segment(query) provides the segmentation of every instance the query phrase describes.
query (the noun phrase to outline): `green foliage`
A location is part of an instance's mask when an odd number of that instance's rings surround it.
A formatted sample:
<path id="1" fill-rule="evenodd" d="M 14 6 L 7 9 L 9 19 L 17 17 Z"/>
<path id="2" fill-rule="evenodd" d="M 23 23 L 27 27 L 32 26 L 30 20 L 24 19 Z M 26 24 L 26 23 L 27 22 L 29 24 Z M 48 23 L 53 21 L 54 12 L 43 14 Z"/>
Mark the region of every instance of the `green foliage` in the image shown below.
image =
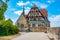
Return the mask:
<path id="1" fill-rule="evenodd" d="M 9 21 L 12 23 L 14 22 L 10 19 L 6 20 Z"/>
<path id="2" fill-rule="evenodd" d="M 9 35 L 13 34 L 17 34 L 19 32 L 19 28 L 13 25 L 13 21 L 12 23 L 11 19 L 9 19 L 5 21 L 4 18 L 4 14 L 7 9 L 8 6 L 7 3 L 9 0 L 6 0 L 6 2 L 4 2 L 1 0 L 1 1 L 3 5 L 1 6 L 0 7 L 0 36 Z"/>
<path id="3" fill-rule="evenodd" d="M 19 28 L 13 25 L 10 21 L 6 20 L 7 21 L 1 20 L 0 21 L 0 36 L 8 35 L 17 34 L 19 32 Z"/>
<path id="4" fill-rule="evenodd" d="M 0 20 L 4 20 L 4 14 L 7 9 L 8 6 L 6 2 L 1 1 L 3 4 L 4 5 L 0 6 Z"/>
<path id="5" fill-rule="evenodd" d="M 9 0 L 6 0 L 7 3 Z"/>
<path id="6" fill-rule="evenodd" d="M 17 33 L 20 31 L 18 27 L 16 26 L 14 26 L 14 30 L 16 34 Z"/>

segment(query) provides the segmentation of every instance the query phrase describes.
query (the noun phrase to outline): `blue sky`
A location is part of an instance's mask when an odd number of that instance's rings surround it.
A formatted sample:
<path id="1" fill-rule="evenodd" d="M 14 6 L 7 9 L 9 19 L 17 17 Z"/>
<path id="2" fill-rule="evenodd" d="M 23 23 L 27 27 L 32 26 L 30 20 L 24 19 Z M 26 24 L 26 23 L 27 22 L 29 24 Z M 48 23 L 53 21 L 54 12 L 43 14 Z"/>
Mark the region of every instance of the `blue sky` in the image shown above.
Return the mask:
<path id="1" fill-rule="evenodd" d="M 45 9 L 48 11 L 48 18 L 51 23 L 51 27 L 60 27 L 60 0 L 10 0 L 8 3 L 8 7 L 6 12 L 5 13 L 5 18 L 6 20 L 10 18 L 14 23 L 15 23 L 17 19 L 18 19 L 22 12 L 22 7 L 24 4 L 25 8 L 25 14 L 27 14 L 32 6 L 35 4 L 36 4 L 36 6 L 40 9 L 44 8 Z"/>

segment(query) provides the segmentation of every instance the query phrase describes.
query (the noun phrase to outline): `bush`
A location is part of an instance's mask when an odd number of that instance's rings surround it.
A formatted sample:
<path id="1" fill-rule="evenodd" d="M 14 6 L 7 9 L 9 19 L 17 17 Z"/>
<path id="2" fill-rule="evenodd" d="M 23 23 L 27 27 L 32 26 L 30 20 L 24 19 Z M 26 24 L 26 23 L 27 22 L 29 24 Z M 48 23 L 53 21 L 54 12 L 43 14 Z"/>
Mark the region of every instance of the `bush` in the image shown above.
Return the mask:
<path id="1" fill-rule="evenodd" d="M 17 34 L 19 32 L 19 28 L 13 25 L 12 22 L 8 21 L 9 20 L 3 21 L 5 20 L 0 20 L 0 36 L 8 35 Z"/>
<path id="2" fill-rule="evenodd" d="M 16 26 L 14 26 L 14 30 L 16 34 L 17 33 L 20 31 L 18 27 Z"/>

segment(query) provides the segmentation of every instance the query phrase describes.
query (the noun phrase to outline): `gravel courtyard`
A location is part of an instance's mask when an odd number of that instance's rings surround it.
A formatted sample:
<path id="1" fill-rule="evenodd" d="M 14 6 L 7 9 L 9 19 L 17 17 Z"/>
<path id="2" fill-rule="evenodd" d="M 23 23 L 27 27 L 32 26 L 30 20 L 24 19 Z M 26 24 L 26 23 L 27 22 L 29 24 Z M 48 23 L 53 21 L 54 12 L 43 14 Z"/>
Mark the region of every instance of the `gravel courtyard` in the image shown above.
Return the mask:
<path id="1" fill-rule="evenodd" d="M 23 34 L 21 33 L 22 35 L 15 38 L 14 38 L 10 40 L 50 40 L 50 38 L 55 37 L 53 35 L 50 35 L 50 34 L 49 35 L 43 32 L 29 32 L 29 33 L 23 33 Z M 56 37 L 55 40 L 57 40 Z M 49 37 L 51 37 L 49 38 Z M 49 35 L 50 35 L 50 36 Z"/>

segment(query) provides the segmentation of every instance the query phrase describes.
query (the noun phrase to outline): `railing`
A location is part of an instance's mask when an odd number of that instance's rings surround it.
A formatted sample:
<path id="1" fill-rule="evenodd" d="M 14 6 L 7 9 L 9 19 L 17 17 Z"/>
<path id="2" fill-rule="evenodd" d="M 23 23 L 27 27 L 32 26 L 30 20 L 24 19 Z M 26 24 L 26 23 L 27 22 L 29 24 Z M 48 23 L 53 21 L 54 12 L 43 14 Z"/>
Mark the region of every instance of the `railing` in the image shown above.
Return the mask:
<path id="1" fill-rule="evenodd" d="M 41 24 L 45 21 L 29 21 L 29 25 L 30 23 L 35 24 L 36 23 L 37 24 Z"/>

